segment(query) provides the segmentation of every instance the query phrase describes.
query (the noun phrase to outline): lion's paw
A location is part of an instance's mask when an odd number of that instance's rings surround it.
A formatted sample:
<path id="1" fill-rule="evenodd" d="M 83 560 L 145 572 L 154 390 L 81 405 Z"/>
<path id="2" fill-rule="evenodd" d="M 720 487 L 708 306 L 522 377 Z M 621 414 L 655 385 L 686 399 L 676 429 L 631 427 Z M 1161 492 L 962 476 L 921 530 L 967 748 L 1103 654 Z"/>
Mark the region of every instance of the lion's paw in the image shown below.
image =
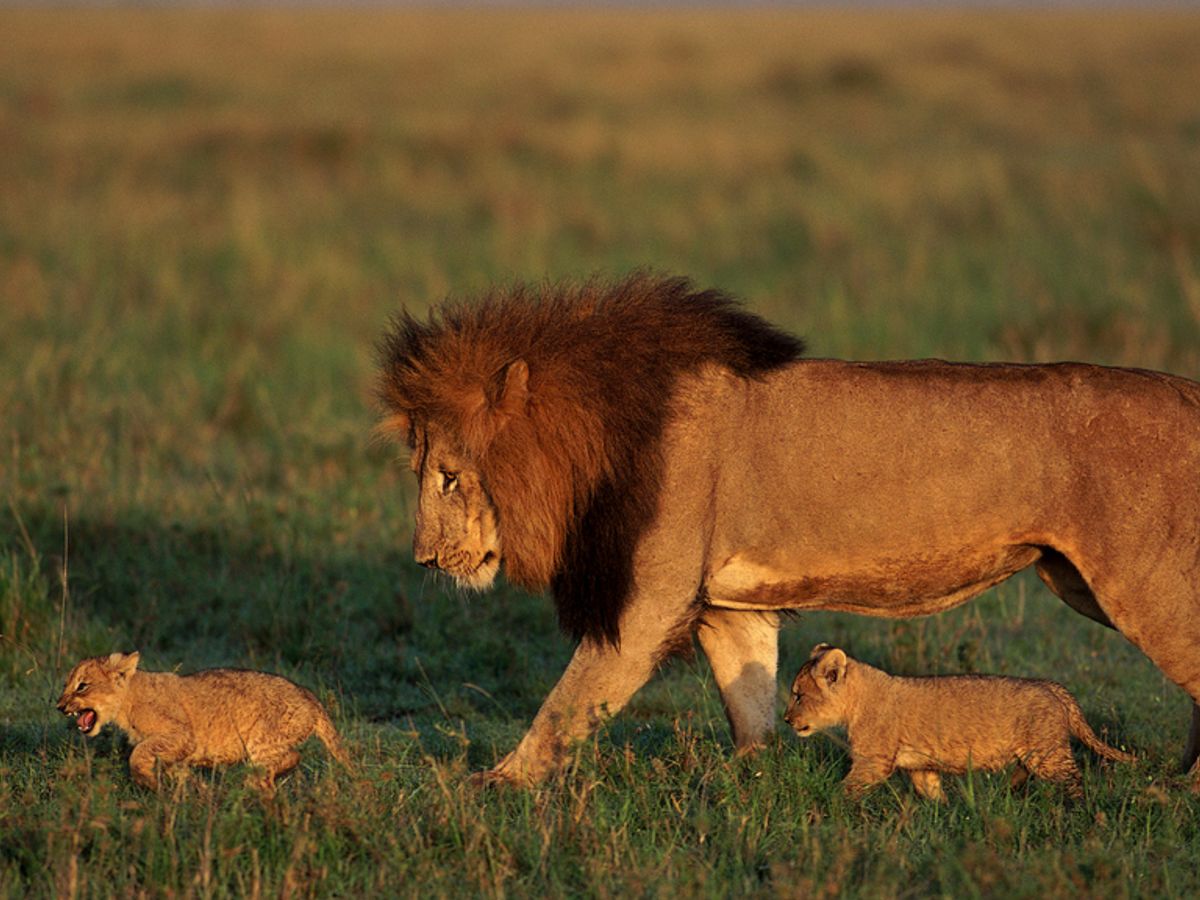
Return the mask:
<path id="1" fill-rule="evenodd" d="M 528 782 L 497 766 L 491 769 L 472 773 L 467 777 L 467 783 L 472 787 L 478 789 L 514 789 L 530 786 Z"/>

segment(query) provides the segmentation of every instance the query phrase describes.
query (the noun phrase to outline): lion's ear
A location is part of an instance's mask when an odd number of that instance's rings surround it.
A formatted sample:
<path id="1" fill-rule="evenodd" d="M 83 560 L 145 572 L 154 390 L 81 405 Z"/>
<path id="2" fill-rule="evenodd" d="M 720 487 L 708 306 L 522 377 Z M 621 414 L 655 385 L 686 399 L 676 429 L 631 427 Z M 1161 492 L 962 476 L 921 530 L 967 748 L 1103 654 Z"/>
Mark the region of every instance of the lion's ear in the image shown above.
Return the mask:
<path id="1" fill-rule="evenodd" d="M 397 411 L 386 416 L 373 427 L 373 434 L 377 438 L 406 444 L 411 447 L 413 443 L 412 423 L 410 418 L 406 413 Z"/>
<path id="2" fill-rule="evenodd" d="M 506 416 L 515 416 L 523 413 L 526 407 L 529 393 L 528 386 L 529 369 L 527 363 L 522 359 L 517 359 L 498 370 L 492 378 L 492 389 L 487 392 L 492 409 Z"/>

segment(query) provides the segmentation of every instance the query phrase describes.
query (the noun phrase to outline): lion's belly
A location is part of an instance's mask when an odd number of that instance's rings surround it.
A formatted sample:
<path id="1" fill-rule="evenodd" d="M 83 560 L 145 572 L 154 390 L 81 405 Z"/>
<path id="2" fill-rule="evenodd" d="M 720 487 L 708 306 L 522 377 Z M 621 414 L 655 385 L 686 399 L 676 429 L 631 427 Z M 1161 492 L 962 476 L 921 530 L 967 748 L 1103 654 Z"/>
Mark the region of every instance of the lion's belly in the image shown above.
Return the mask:
<path id="1" fill-rule="evenodd" d="M 826 609 L 889 617 L 903 617 L 936 613 L 962 603 L 1031 564 L 1041 555 L 1041 548 L 1027 543 L 1007 543 L 993 547 L 968 549 L 954 554 L 915 554 L 910 557 L 865 559 L 854 565 L 828 563 L 806 567 L 793 564 L 763 564 L 737 552 L 714 571 L 706 583 L 707 600 L 711 605 L 734 609 L 760 610 L 789 609 Z"/>

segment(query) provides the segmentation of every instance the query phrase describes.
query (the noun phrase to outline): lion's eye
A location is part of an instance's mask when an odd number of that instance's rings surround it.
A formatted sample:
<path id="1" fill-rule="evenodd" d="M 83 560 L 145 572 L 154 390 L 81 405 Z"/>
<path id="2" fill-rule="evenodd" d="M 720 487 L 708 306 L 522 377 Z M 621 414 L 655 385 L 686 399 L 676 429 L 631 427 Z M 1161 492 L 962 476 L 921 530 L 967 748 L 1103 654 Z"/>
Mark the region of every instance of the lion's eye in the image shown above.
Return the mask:
<path id="1" fill-rule="evenodd" d="M 76 693 L 84 693 L 88 688 L 88 684 L 85 682 L 80 682 L 76 689 Z"/>
<path id="2" fill-rule="evenodd" d="M 458 483 L 458 476 L 456 473 L 441 471 L 442 483 L 442 489 L 443 493 L 450 493 L 457 489 Z"/>

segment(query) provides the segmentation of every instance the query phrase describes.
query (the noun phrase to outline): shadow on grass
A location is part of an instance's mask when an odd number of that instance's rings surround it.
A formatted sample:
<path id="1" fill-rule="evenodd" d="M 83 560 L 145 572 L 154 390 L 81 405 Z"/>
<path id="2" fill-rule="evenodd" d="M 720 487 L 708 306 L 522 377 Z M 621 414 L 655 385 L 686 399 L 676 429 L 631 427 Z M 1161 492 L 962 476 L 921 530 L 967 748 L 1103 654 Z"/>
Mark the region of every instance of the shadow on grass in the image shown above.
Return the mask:
<path id="1" fill-rule="evenodd" d="M 550 603 L 503 585 L 485 595 L 463 596 L 414 567 L 406 548 L 372 547 L 350 551 L 288 536 L 288 527 L 260 528 L 240 522 L 228 526 L 167 523 L 151 512 L 129 509 L 112 518 L 78 517 L 70 521 L 64 667 L 84 656 L 137 648 L 147 669 L 188 671 L 222 664 L 272 670 L 294 677 L 360 717 L 387 722 L 416 716 L 456 723 L 484 716 L 528 720 L 565 663 L 570 648 L 557 632 Z M 39 508 L 18 511 L 44 573 L 41 603 L 53 605 L 53 615 L 42 615 L 41 647 L 56 645 L 63 548 L 62 514 Z"/>

